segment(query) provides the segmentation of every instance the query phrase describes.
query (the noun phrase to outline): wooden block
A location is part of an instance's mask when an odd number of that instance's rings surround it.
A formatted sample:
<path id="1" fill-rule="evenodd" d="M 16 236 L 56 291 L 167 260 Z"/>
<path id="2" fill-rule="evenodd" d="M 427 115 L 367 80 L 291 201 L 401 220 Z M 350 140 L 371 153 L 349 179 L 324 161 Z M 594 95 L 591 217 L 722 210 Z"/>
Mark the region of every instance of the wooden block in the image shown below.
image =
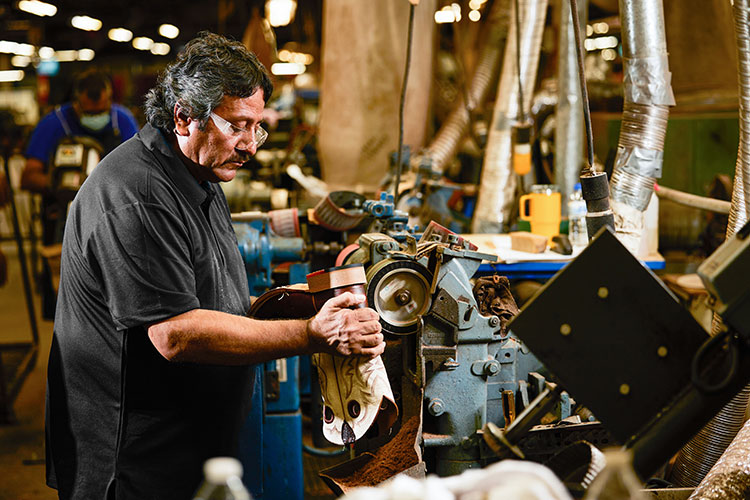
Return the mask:
<path id="1" fill-rule="evenodd" d="M 547 236 L 530 233 L 521 231 L 521 232 L 510 232 L 511 242 L 511 248 L 514 250 L 532 253 L 541 253 L 545 251 L 547 247 L 548 240 Z"/>

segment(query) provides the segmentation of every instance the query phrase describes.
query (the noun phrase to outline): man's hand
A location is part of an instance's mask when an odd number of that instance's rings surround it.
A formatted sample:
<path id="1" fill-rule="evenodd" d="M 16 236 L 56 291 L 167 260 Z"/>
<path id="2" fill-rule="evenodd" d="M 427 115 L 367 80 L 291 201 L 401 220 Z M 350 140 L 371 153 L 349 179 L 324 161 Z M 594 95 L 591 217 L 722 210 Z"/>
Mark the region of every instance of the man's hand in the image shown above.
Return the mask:
<path id="1" fill-rule="evenodd" d="M 307 327 L 308 341 L 315 352 L 325 352 L 330 354 L 349 355 L 360 355 L 373 358 L 383 353 L 385 346 L 378 315 L 374 310 L 369 308 L 349 309 L 349 307 L 362 303 L 366 300 L 365 296 L 346 292 L 327 301 L 316 316 L 309 320 Z"/>

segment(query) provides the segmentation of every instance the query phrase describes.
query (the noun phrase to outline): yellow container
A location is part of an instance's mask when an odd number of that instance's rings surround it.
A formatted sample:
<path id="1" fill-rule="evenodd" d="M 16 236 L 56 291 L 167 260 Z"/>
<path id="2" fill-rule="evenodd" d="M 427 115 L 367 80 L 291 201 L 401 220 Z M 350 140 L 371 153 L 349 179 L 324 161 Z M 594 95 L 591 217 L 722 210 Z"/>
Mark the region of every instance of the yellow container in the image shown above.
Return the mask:
<path id="1" fill-rule="evenodd" d="M 550 239 L 559 234 L 559 228 L 561 220 L 561 197 L 558 186 L 549 184 L 532 185 L 531 192 L 525 195 L 521 196 L 519 203 L 520 220 L 529 221 L 532 233 L 546 236 Z"/>

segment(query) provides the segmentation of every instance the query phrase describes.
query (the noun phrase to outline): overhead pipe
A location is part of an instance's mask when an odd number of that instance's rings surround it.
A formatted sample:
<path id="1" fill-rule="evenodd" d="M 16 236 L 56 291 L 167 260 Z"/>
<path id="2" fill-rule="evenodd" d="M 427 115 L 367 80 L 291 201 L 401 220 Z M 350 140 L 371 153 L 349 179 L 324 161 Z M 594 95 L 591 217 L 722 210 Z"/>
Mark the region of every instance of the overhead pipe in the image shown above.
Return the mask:
<path id="1" fill-rule="evenodd" d="M 660 185 L 655 185 L 655 192 L 660 199 L 668 200 L 684 206 L 705 210 L 725 215 L 730 213 L 731 202 L 714 198 L 706 197 L 680 191 Z"/>
<path id="2" fill-rule="evenodd" d="M 515 198 L 517 179 L 512 168 L 512 128 L 521 115 L 528 115 L 536 79 L 543 31 L 546 16 L 547 0 L 517 0 L 512 8 L 519 8 L 520 37 L 516 36 L 516 23 L 511 23 L 506 45 L 502 68 L 483 166 L 477 204 L 472 225 L 473 233 L 493 233 L 506 232 Z M 523 104 L 525 109 L 519 109 L 519 87 L 526 97 Z M 516 60 L 520 60 L 520 72 L 516 65 Z M 520 52 L 516 58 L 516 47 L 520 47 Z M 519 73 L 521 74 L 521 85 L 519 86 Z M 520 44 L 516 43 L 516 38 L 520 38 Z"/>
<path id="3" fill-rule="evenodd" d="M 671 83 L 671 73 L 669 69 L 664 22 L 663 5 L 661 0 L 619 0 L 622 30 L 625 86 L 623 115 L 617 152 L 610 187 L 611 197 L 617 235 L 623 244 L 635 254 L 639 248 L 643 229 L 643 213 L 648 206 L 656 179 L 661 177 L 664 145 L 670 106 L 675 104 Z"/>
<path id="4" fill-rule="evenodd" d="M 468 99 L 468 104 L 462 94 L 455 107 L 439 130 L 432 142 L 427 146 L 421 154 L 413 157 L 410 163 L 411 168 L 415 170 L 419 168 L 426 159 L 430 159 L 432 170 L 438 175 L 442 175 L 449 163 L 456 155 L 462 140 L 467 133 L 470 125 L 470 110 L 479 109 L 484 105 L 488 97 L 491 83 L 496 80 L 499 71 L 504 41 L 507 36 L 510 6 L 510 0 L 496 0 L 487 19 L 490 27 L 467 93 Z"/>
<path id="5" fill-rule="evenodd" d="M 581 105 L 582 95 L 578 72 L 571 8 L 569 1 L 561 1 L 560 6 L 560 28 L 558 50 L 558 97 L 555 118 L 555 135 L 554 176 L 563 200 L 567 200 L 578 182 L 583 162 L 583 109 Z M 586 26 L 588 1 L 583 0 L 578 6 L 580 25 Z M 562 203 L 562 215 L 567 217 L 567 203 Z"/>
<path id="6" fill-rule="evenodd" d="M 738 59 L 739 103 L 739 124 L 740 136 L 731 205 L 729 213 L 726 237 L 732 236 L 747 222 L 750 215 L 750 201 L 748 197 L 750 190 L 750 0 L 734 0 L 733 9 Z M 747 386 L 713 418 L 678 454 L 670 478 L 673 483 L 690 487 L 700 483 L 738 433 L 743 426 L 750 396 L 750 386 Z M 712 327 L 712 334 L 716 335 L 722 328 L 721 320 L 715 315 Z"/>

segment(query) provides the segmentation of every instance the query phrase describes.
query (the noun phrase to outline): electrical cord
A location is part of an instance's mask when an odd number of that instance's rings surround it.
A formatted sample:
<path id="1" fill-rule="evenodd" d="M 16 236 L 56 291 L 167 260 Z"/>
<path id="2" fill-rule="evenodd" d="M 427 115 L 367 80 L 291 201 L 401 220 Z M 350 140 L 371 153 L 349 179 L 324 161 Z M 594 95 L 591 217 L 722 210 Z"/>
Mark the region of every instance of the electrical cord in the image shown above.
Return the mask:
<path id="1" fill-rule="evenodd" d="M 515 0 L 514 5 L 514 15 L 516 42 L 516 50 L 515 54 L 516 58 L 516 64 L 518 80 L 518 94 L 519 108 L 518 115 L 520 123 L 526 123 L 526 117 L 524 105 L 521 64 L 520 51 L 521 53 L 520 40 L 521 40 L 520 33 L 521 28 L 519 8 L 520 6 L 520 0 Z"/>
<path id="2" fill-rule="evenodd" d="M 579 78 L 580 82 L 583 105 L 585 126 L 587 139 L 587 164 L 584 168 L 582 173 L 586 174 L 592 171 L 594 164 L 594 158 L 593 135 L 589 104 L 589 100 L 586 83 L 580 27 L 578 12 L 577 0 L 570 0 L 571 13 L 573 24 Z"/>
<path id="3" fill-rule="evenodd" d="M 737 373 L 739 364 L 739 341 L 738 337 L 728 330 L 724 330 L 703 343 L 696 352 L 691 363 L 691 382 L 701 391 L 705 393 L 713 393 L 721 391 L 728 386 Z M 702 362 L 705 355 L 712 349 L 725 340 L 727 341 L 728 354 L 730 357 L 730 366 L 728 372 L 723 379 L 716 383 L 708 383 L 701 375 Z"/>
<path id="4" fill-rule="evenodd" d="M 415 8 L 415 4 L 411 3 L 410 5 L 408 31 L 406 60 L 401 92 L 399 108 L 399 133 L 396 172 L 396 179 L 394 187 L 394 205 L 398 203 L 399 197 L 399 186 L 401 179 L 403 140 L 404 118 L 404 109 L 407 86 L 411 60 L 411 52 L 413 37 L 414 18 Z"/>

